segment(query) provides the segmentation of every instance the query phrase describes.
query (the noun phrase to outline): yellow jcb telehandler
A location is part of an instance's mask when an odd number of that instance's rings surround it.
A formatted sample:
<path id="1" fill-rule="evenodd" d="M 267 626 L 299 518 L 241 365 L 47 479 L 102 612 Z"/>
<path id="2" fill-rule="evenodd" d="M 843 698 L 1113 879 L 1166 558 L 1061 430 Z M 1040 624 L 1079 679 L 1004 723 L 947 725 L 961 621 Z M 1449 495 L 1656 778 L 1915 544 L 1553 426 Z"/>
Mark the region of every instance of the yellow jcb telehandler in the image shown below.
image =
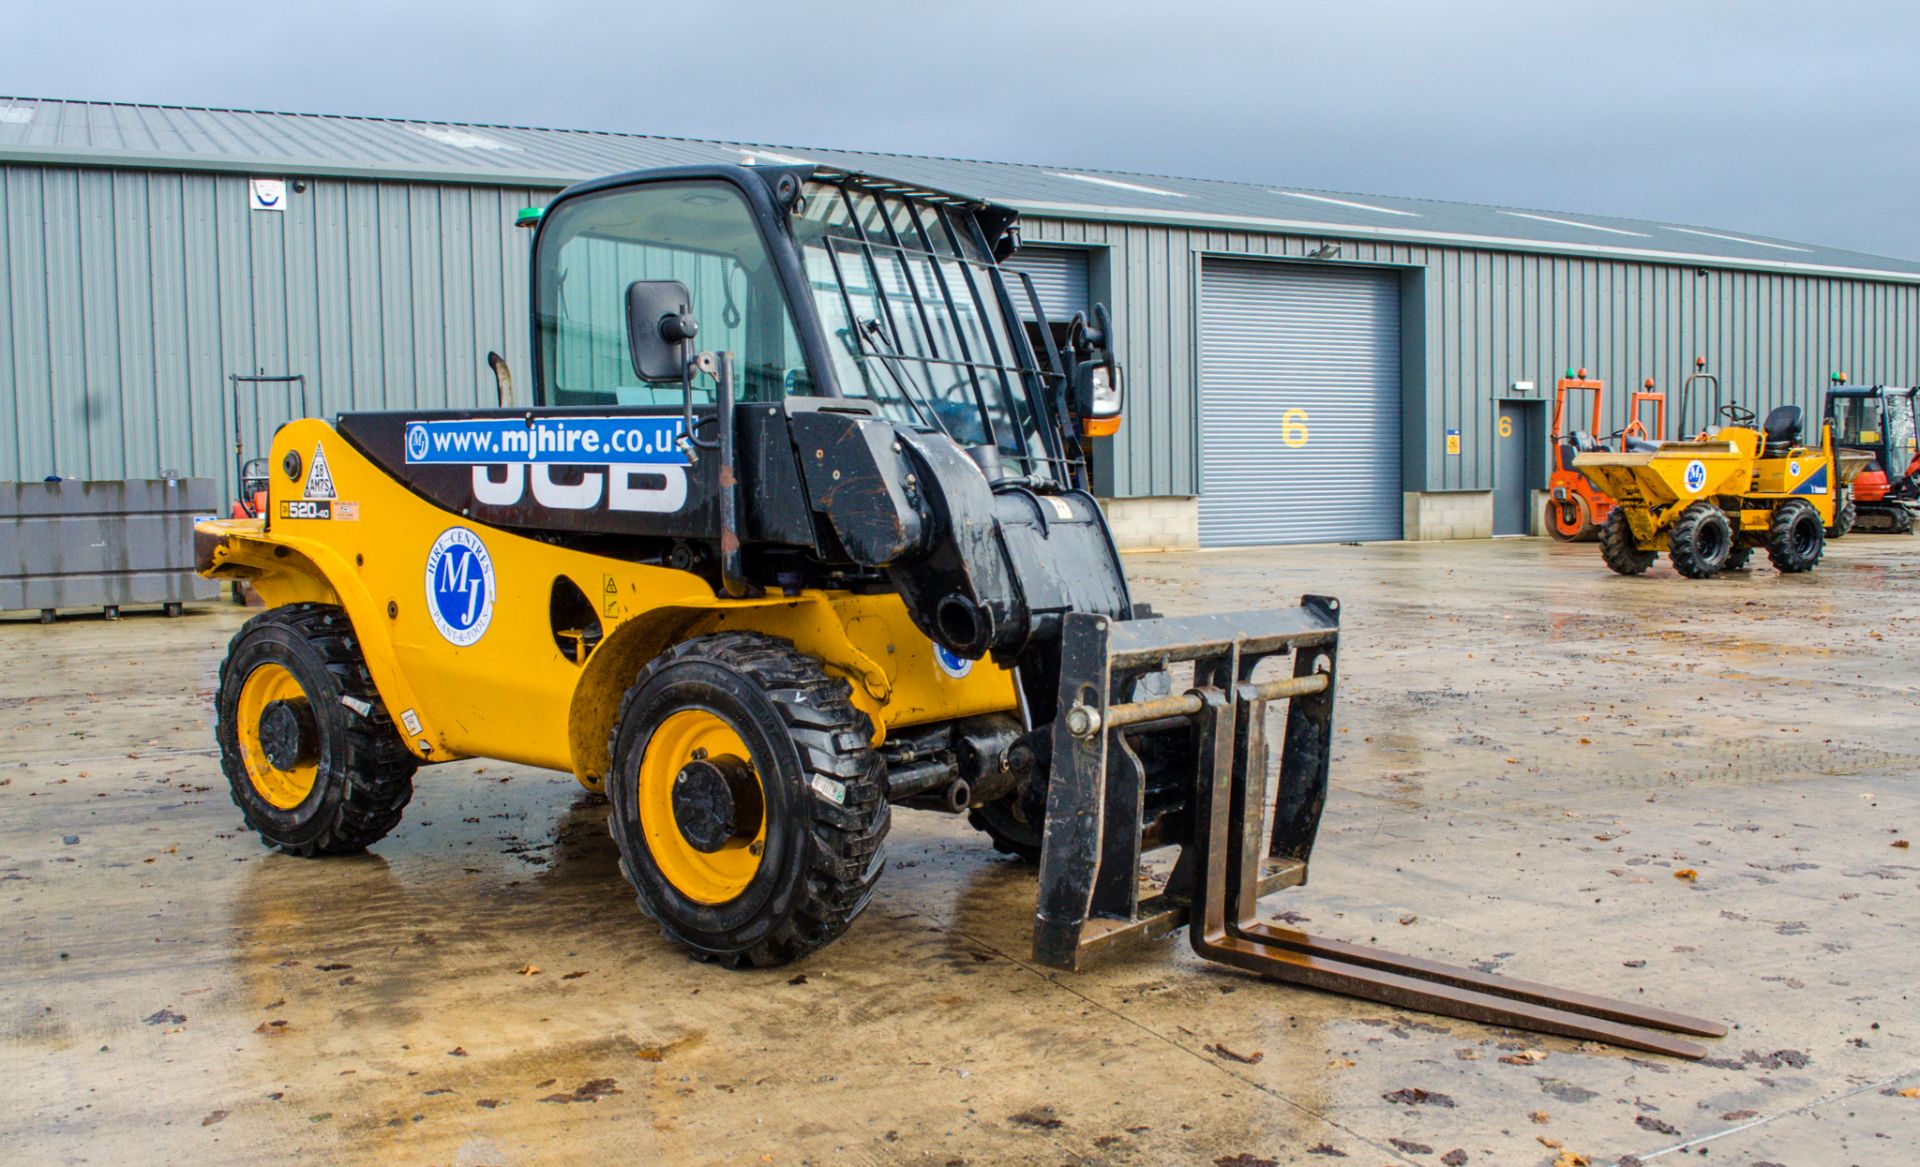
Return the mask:
<path id="1" fill-rule="evenodd" d="M 675 945 L 729 967 L 800 959 L 840 935 L 867 905 L 883 867 L 892 805 L 966 814 L 1000 846 L 1038 862 L 1035 959 L 1066 970 L 1123 941 L 1164 935 L 1185 922 L 1201 954 L 1263 975 L 1422 1010 L 1692 1057 L 1703 1049 L 1663 1031 L 1719 1036 L 1720 1024 L 1314 938 L 1256 920 L 1258 897 L 1304 881 L 1327 790 L 1340 604 L 1321 596 L 1275 611 L 1161 620 L 1133 601 L 1104 516 L 1089 490 L 1082 443 L 1119 426 L 1122 384 L 1105 309 L 1074 319 L 1056 344 L 1031 283 L 1000 266 L 1017 244 L 1013 211 L 971 198 L 829 168 L 711 166 L 625 174 L 576 185 L 533 213 L 531 407 L 357 414 L 288 424 L 274 438 L 266 516 L 201 524 L 197 552 L 205 573 L 247 580 L 271 606 L 236 635 L 219 676 L 216 735 L 236 803 L 264 840 L 299 855 L 364 849 L 398 824 L 417 766 L 477 755 L 570 772 L 610 800 L 609 826 L 642 907 Z M 1166 845 L 1181 849 L 1165 887 L 1141 887 L 1142 853 Z M 1275 786 L 1266 732 L 1274 704 L 1285 705 Z"/>

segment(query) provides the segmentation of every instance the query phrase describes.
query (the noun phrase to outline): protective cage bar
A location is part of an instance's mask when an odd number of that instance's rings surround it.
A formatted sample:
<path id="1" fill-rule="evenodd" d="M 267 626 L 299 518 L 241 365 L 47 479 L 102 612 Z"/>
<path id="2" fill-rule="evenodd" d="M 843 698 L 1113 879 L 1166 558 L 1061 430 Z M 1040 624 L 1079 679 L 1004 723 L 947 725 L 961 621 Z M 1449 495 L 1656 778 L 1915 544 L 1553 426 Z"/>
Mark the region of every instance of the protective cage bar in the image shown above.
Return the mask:
<path id="1" fill-rule="evenodd" d="M 1258 900 L 1274 891 L 1303 884 L 1327 789 L 1338 624 L 1336 600 L 1308 595 L 1298 609 L 1174 620 L 1117 621 L 1070 615 L 1063 641 L 1061 717 L 1057 722 L 1035 934 L 1035 958 L 1052 967 L 1071 968 L 1121 940 L 1162 937 L 1186 922 L 1197 954 L 1258 975 L 1410 1009 L 1695 1059 L 1706 1049 L 1659 1031 L 1721 1037 L 1727 1029 L 1716 1022 L 1309 935 L 1258 921 Z M 1137 874 L 1140 855 L 1162 825 L 1143 823 L 1144 793 L 1157 765 L 1185 767 L 1194 797 L 1164 837 L 1183 846 L 1164 892 L 1142 899 Z M 1288 701 L 1272 829 L 1262 844 L 1267 789 L 1266 706 L 1275 699 Z M 1178 695 L 1124 701 L 1140 677 L 1179 660 L 1194 662 L 1193 689 Z M 1262 660 L 1289 653 L 1295 656 L 1290 676 L 1262 683 L 1251 680 Z"/>

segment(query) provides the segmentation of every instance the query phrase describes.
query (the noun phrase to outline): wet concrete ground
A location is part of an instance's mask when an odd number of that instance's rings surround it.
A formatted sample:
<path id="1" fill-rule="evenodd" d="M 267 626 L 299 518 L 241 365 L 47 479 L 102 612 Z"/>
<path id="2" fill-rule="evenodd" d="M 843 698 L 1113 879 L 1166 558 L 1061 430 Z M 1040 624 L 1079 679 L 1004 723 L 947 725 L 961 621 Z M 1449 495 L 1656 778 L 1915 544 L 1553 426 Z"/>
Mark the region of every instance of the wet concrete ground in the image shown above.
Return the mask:
<path id="1" fill-rule="evenodd" d="M 582 1162 L 1003 1164 L 1579 1164 L 1892 1165 L 1920 1161 L 1920 1015 L 1914 992 L 1920 821 L 1920 540 L 1854 536 L 1802 578 L 1760 569 L 1711 582 L 1611 577 L 1593 549 L 1533 541 L 1317 548 L 1131 557 L 1138 592 L 1172 614 L 1287 602 L 1308 590 L 1341 596 L 1345 618 L 1335 786 L 1309 887 L 1266 901 L 1318 932 L 1721 1018 L 1736 1027 L 1703 1065 L 1505 1032 L 1272 985 L 1204 965 L 1177 940 L 1081 974 L 1053 974 L 1028 962 L 1033 877 L 952 818 L 902 812 L 881 894 L 846 938 L 797 968 L 733 974 L 690 963 L 660 940 L 620 880 L 602 806 L 563 776 L 479 761 L 423 771 L 403 826 L 363 858 L 314 862 L 272 855 L 240 827 L 209 744 L 211 677 L 242 612 L 210 606 L 183 618 L 0 623 L 0 1083 L 0 1160 L 18 1164 L 327 1162 L 464 1165 Z"/>

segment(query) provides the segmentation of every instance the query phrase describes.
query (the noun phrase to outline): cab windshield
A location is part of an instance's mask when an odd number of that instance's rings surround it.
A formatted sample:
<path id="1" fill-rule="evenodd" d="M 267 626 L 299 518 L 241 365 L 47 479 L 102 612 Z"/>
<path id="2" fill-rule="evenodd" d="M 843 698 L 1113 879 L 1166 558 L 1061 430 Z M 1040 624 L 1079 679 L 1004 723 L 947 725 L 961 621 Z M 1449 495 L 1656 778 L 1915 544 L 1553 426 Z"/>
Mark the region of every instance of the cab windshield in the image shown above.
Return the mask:
<path id="1" fill-rule="evenodd" d="M 710 179 L 640 184 L 567 199 L 555 206 L 541 234 L 535 307 L 544 403 L 561 406 L 679 405 L 683 397 L 681 383 L 643 383 L 633 370 L 629 354 L 624 293 L 634 280 L 678 280 L 686 287 L 701 347 L 736 354 L 740 401 L 776 401 L 788 395 L 815 391 L 771 255 L 743 195 L 730 184 Z M 711 400 L 711 382 L 696 381 L 696 400 Z"/>
<path id="2" fill-rule="evenodd" d="M 943 431 L 963 446 L 991 446 L 1028 476 L 1051 477 L 1046 443 L 1031 393 L 1041 383 L 1025 335 L 1010 328 L 1002 309 L 1000 276 L 966 209 L 883 190 L 818 182 L 807 184 L 792 220 L 792 231 L 844 395 L 873 401 L 887 417 L 922 428 Z"/>
<path id="3" fill-rule="evenodd" d="M 1882 402 L 1878 397 L 1855 396 L 1835 398 L 1834 440 L 1840 444 L 1878 446 L 1882 439 Z"/>

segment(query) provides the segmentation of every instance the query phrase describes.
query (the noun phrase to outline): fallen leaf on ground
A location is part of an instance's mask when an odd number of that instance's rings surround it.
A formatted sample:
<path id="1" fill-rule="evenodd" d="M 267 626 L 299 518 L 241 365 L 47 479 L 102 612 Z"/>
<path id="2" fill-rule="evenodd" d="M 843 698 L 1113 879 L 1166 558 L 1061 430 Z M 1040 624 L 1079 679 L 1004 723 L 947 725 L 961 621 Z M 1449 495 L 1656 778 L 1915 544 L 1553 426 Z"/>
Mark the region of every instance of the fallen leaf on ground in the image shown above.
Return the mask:
<path id="1" fill-rule="evenodd" d="M 521 967 L 518 971 L 520 975 L 525 976 L 537 975 L 542 971 L 538 965 L 528 964 Z"/>
<path id="2" fill-rule="evenodd" d="M 1535 1124 L 1544 1125 L 1550 1121 L 1549 1113 L 1542 1110 L 1536 1110 L 1530 1114 L 1531 1121 Z"/>
<path id="3" fill-rule="evenodd" d="M 1525 1066 L 1537 1064 L 1546 1059 L 1549 1055 L 1548 1051 L 1537 1049 L 1529 1049 L 1502 1056 L 1498 1060 L 1505 1064 Z"/>
<path id="4" fill-rule="evenodd" d="M 577 979 L 588 975 L 586 971 L 572 971 L 562 975 L 561 979 L 566 980 Z"/>
<path id="5" fill-rule="evenodd" d="M 1673 876 L 1678 879 L 1689 881 L 1694 881 L 1698 879 L 1698 874 L 1697 870 L 1689 868 L 1683 868 L 1674 871 Z"/>
<path id="6" fill-rule="evenodd" d="M 1443 1155 L 1441 1161 L 1445 1167 L 1461 1167 L 1468 1162 L 1468 1156 L 1464 1149 L 1456 1148 Z"/>
<path id="7" fill-rule="evenodd" d="M 1635 1124 L 1643 1129 L 1666 1135 L 1679 1136 L 1683 1133 L 1675 1126 L 1662 1120 L 1645 1115 L 1640 1115 L 1635 1118 Z"/>
<path id="8" fill-rule="evenodd" d="M 166 1007 L 143 1019 L 145 1024 L 152 1025 L 176 1025 L 184 1023 L 187 1019 L 185 1015 L 179 1014 Z"/>
<path id="9" fill-rule="evenodd" d="M 201 1121 L 201 1125 L 205 1127 L 217 1124 L 226 1118 L 230 1112 L 226 1110 L 214 1110 L 205 1116 Z"/>
<path id="10" fill-rule="evenodd" d="M 1263 1051 L 1255 1051 L 1250 1054 L 1241 1054 L 1230 1049 L 1223 1044 L 1217 1043 L 1203 1047 L 1206 1051 L 1214 1054 L 1219 1057 L 1244 1064 L 1256 1064 L 1263 1060 L 1264 1055 Z"/>
<path id="11" fill-rule="evenodd" d="M 1457 1103 L 1449 1096 L 1442 1093 L 1429 1091 L 1419 1088 L 1404 1088 L 1381 1095 L 1385 1100 L 1410 1106 L 1417 1105 L 1432 1105 L 1453 1109 Z"/>
<path id="12" fill-rule="evenodd" d="M 1896 1092 L 1899 1097 L 1911 1099 L 1920 1099 L 1920 1087 L 1910 1087 Z"/>
<path id="13" fill-rule="evenodd" d="M 1588 1157 L 1564 1148 L 1554 1162 L 1553 1167 L 1591 1167 L 1591 1161 Z"/>
<path id="14" fill-rule="evenodd" d="M 1278 1161 L 1245 1153 L 1239 1153 L 1220 1157 L 1213 1161 L 1216 1167 L 1278 1167 Z"/>
<path id="15" fill-rule="evenodd" d="M 1420 1143 L 1395 1137 L 1389 1137 L 1388 1142 L 1403 1153 L 1421 1155 L 1431 1154 L 1433 1149 L 1430 1145 Z"/>

